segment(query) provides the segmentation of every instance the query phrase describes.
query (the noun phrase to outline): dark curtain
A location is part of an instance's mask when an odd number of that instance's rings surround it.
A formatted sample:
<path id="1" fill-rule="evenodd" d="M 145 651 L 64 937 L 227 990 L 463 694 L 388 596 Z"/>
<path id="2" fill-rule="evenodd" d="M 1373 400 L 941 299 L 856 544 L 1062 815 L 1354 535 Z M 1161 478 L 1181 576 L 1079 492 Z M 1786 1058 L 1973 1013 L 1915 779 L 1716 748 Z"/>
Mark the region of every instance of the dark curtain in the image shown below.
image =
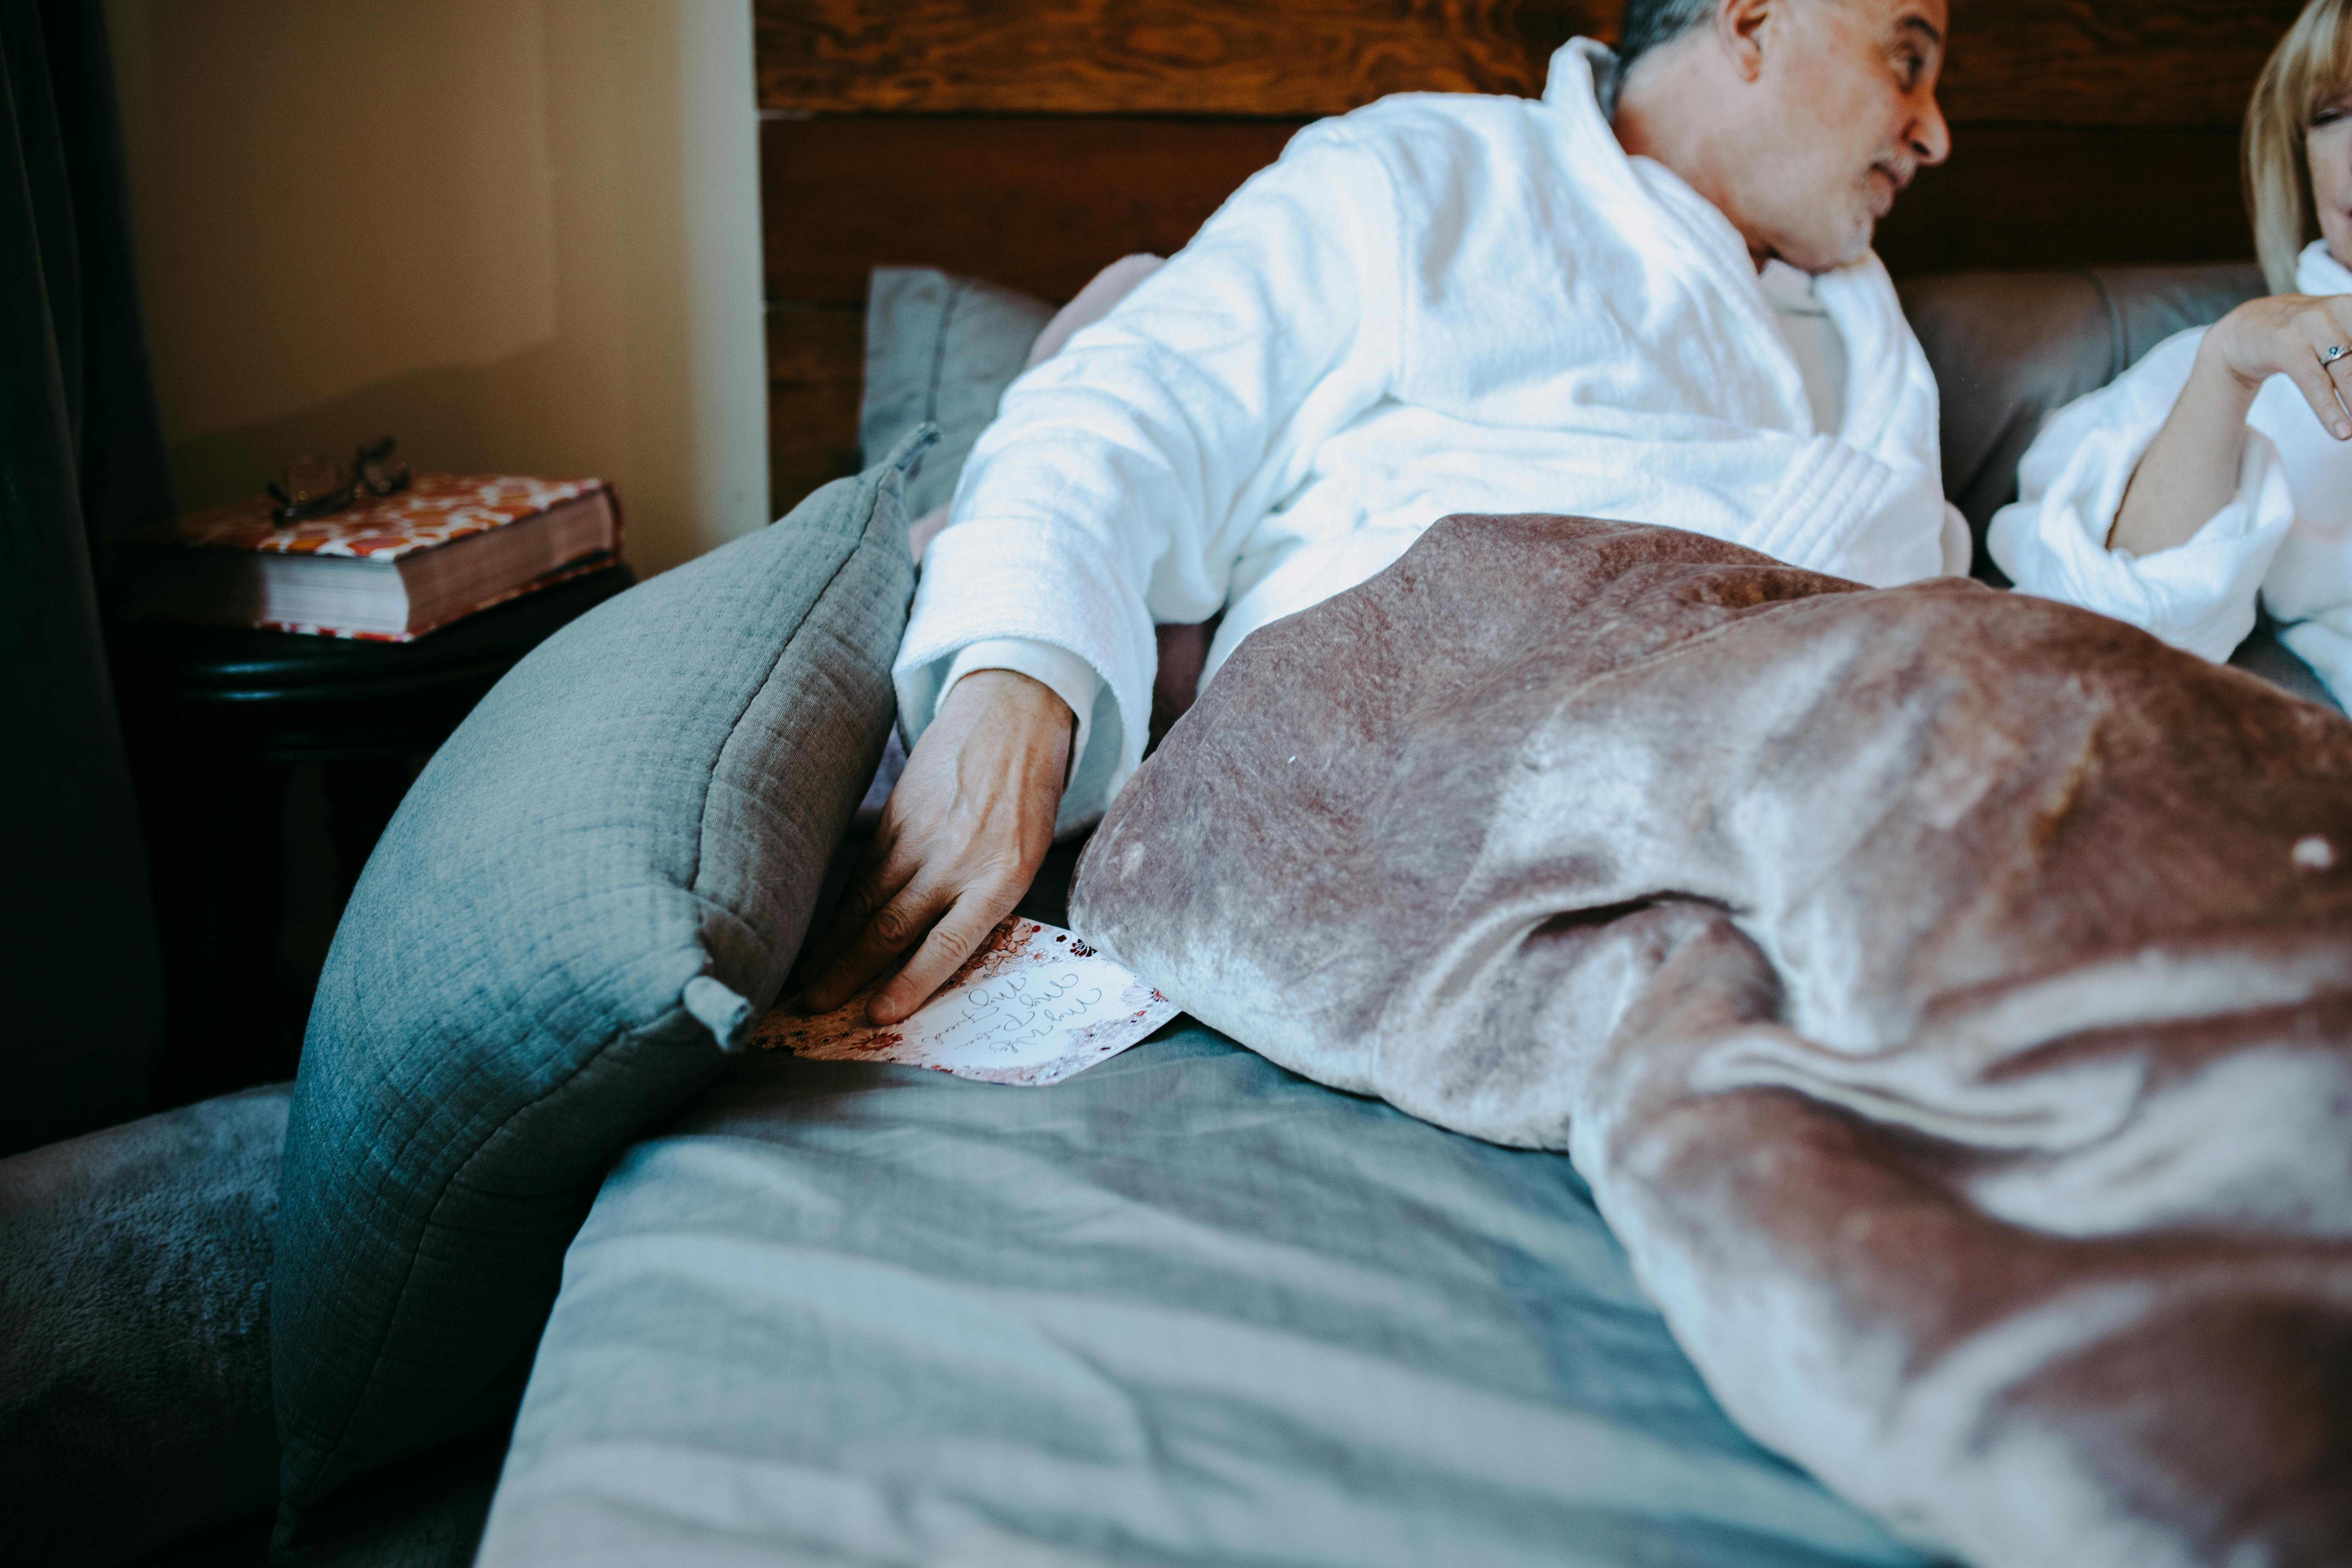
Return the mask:
<path id="1" fill-rule="evenodd" d="M 7 911 L 0 948 L 0 1155 L 141 1114 L 163 1029 L 162 980 L 144 856 L 101 637 L 100 571 L 105 542 L 124 529 L 173 512 L 138 302 L 121 145 L 102 12 L 98 0 L 0 0 L 0 659 L 8 689 L 0 768 L 10 792 L 0 892 Z"/>

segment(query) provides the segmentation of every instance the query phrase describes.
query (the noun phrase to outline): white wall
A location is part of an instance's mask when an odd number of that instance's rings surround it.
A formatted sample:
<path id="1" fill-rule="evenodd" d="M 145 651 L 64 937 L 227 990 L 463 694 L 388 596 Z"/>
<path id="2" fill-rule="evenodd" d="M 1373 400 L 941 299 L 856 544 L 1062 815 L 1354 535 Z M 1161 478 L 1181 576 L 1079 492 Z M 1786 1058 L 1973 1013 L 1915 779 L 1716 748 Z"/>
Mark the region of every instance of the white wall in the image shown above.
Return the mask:
<path id="1" fill-rule="evenodd" d="M 749 0 L 109 0 L 150 340 L 180 503 L 190 508 L 251 492 L 290 458 L 309 450 L 345 458 L 361 440 L 393 433 L 418 468 L 604 477 L 618 488 L 639 573 L 659 571 L 767 521 L 757 135 Z"/>

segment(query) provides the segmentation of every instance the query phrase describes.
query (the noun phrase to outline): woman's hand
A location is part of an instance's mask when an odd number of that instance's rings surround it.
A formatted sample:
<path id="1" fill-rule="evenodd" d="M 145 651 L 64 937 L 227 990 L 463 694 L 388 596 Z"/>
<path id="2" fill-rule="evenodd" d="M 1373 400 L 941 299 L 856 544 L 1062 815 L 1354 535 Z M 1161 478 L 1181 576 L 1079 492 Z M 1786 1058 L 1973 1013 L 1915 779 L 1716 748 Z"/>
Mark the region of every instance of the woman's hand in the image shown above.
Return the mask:
<path id="1" fill-rule="evenodd" d="M 867 1005 L 874 1024 L 897 1024 L 922 1006 L 1025 893 L 1049 847 L 1067 767 L 1074 720 L 1069 708 L 1043 684 L 1012 671 L 981 669 L 956 682 L 912 752 L 831 925 L 817 949 L 803 1000 L 814 1012 L 835 1009 L 920 939 L 920 948 Z"/>
<path id="2" fill-rule="evenodd" d="M 2352 296 L 2282 295 L 2250 300 L 2214 324 L 2199 345 L 2190 377 L 2131 479 L 2109 535 L 2108 545 L 2145 555 L 2185 542 L 2236 494 L 2249 410 L 2262 385 L 2276 374 L 2293 379 L 2323 426 L 2339 440 L 2352 440 Z M 2340 345 L 2346 350 L 2329 361 L 2328 351 Z"/>
<path id="3" fill-rule="evenodd" d="M 2209 333 L 2200 351 L 2211 350 L 2221 368 L 2240 384 L 2250 405 L 2252 395 L 2273 374 L 2285 374 L 2294 382 L 2321 424 L 2340 440 L 2352 437 L 2352 296 L 2280 295 L 2250 300 L 2225 316 Z M 2340 350 L 2332 362 L 2326 357 L 2331 349 Z"/>

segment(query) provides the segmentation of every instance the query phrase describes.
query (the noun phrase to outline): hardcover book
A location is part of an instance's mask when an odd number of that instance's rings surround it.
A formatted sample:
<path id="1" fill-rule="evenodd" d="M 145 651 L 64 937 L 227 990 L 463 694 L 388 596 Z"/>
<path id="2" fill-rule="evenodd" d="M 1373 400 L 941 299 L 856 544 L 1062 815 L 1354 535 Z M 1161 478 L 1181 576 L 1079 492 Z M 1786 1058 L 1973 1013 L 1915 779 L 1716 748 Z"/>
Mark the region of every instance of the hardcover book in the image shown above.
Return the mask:
<path id="1" fill-rule="evenodd" d="M 417 476 L 408 489 L 317 519 L 280 523 L 262 496 L 204 510 L 121 539 L 128 614 L 132 617 L 239 626 L 369 640 L 405 641 L 504 600 L 611 563 L 620 556 L 621 527 L 617 499 L 602 480 L 426 474 Z"/>

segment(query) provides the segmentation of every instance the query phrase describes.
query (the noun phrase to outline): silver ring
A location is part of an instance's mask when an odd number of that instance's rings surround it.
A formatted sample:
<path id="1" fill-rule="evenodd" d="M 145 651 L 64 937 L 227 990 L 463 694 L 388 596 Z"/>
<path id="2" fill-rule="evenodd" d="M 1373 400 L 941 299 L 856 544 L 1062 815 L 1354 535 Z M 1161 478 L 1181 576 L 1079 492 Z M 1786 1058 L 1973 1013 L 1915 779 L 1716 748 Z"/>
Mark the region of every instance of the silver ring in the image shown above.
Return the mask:
<path id="1" fill-rule="evenodd" d="M 2331 364 L 2347 354 L 2347 347 L 2342 343 L 2327 347 L 2320 355 L 2321 362 L 2325 364 Z"/>

